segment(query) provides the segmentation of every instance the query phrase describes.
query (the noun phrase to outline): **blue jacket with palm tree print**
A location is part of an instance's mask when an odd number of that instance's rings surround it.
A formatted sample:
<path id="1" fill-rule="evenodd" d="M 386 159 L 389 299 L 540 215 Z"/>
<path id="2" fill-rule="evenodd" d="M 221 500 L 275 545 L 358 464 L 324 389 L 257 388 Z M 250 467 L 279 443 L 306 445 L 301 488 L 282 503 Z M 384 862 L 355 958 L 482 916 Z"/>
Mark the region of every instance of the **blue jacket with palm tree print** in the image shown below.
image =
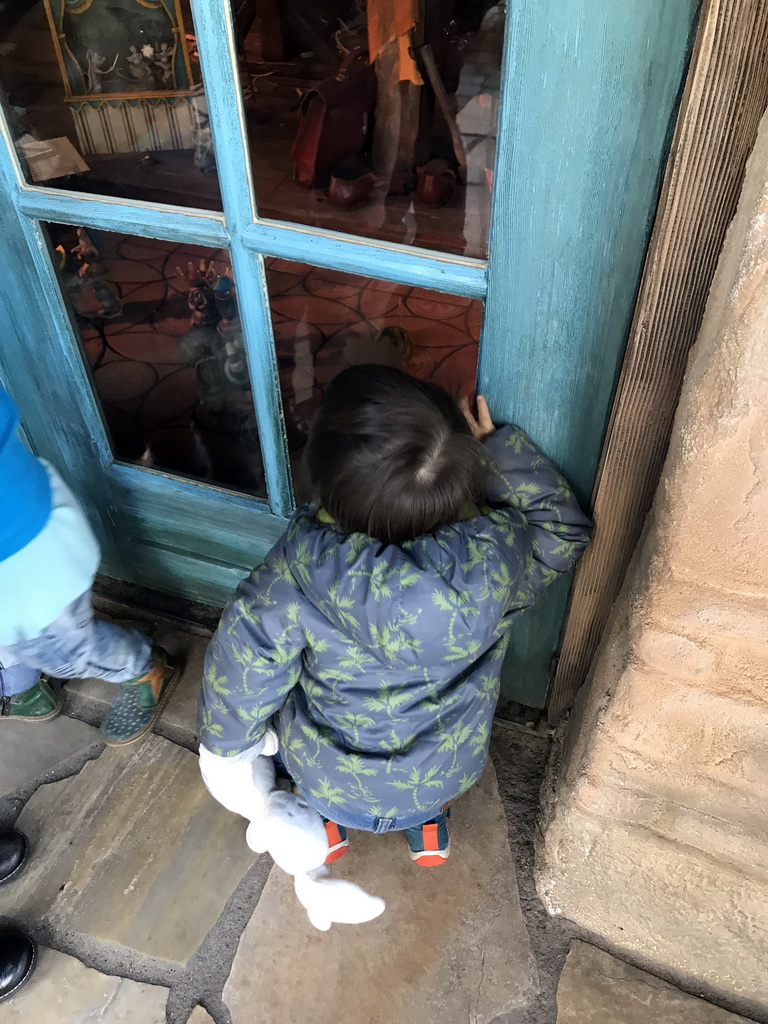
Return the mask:
<path id="1" fill-rule="evenodd" d="M 484 442 L 495 466 L 489 506 L 464 520 L 403 545 L 387 545 L 362 534 L 345 534 L 316 506 L 302 506 L 263 565 L 241 584 L 225 611 L 207 653 L 199 719 L 200 742 L 214 754 L 235 757 L 256 746 L 275 714 L 282 760 L 309 802 L 332 821 L 382 831 L 381 819 L 395 819 L 401 828 L 427 820 L 477 781 L 484 769 L 509 627 L 517 615 L 532 605 L 544 587 L 573 566 L 588 542 L 591 526 L 562 477 L 519 427 L 501 427 Z"/>

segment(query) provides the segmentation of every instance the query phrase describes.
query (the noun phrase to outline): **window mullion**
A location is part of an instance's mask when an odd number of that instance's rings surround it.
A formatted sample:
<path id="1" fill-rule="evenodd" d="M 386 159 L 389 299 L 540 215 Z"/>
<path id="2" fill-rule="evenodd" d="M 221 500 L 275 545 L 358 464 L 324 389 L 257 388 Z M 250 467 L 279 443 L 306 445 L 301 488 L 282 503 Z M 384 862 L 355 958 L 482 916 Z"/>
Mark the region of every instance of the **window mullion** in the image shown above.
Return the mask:
<path id="1" fill-rule="evenodd" d="M 275 354 L 262 258 L 244 247 L 243 236 L 255 219 L 256 210 L 235 42 L 229 5 L 222 0 L 193 0 L 192 8 L 209 114 L 213 132 L 213 141 L 224 212 L 230 237 L 229 251 L 238 293 L 238 303 L 251 379 L 269 499 L 275 513 L 286 516 L 292 508 L 292 491 Z"/>
<path id="2" fill-rule="evenodd" d="M 228 236 L 222 215 L 179 207 L 153 206 L 146 202 L 125 200 L 68 192 L 64 190 L 49 190 L 32 187 L 22 187 L 18 196 L 18 208 L 24 214 L 47 222 L 82 225 L 106 231 L 125 232 L 128 224 L 133 233 L 147 237 L 160 238 L 172 241 L 197 243 L 223 249 L 229 245 Z"/>
<path id="3" fill-rule="evenodd" d="M 474 298 L 484 298 L 487 290 L 487 267 L 484 261 L 464 259 L 422 249 L 378 242 L 334 232 L 322 231 L 295 224 L 259 221 L 246 229 L 244 243 L 262 254 L 352 273 Z"/>

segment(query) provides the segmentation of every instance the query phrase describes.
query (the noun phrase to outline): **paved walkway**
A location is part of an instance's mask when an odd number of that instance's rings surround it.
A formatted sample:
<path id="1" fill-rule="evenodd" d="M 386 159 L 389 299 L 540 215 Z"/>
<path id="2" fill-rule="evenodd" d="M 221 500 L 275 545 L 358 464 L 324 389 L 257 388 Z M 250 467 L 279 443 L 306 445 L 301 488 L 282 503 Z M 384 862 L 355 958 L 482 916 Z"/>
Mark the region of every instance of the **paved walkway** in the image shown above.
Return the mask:
<path id="1" fill-rule="evenodd" d="M 114 690 L 106 683 L 85 679 L 65 686 L 66 714 L 47 724 L 0 722 L 0 822 L 16 822 L 30 839 L 33 854 L 22 877 L 0 890 L 0 916 L 22 923 L 41 943 L 40 964 L 29 987 L 0 1008 L 0 1024 L 33 1020 L 39 1024 L 304 1024 L 465 1024 L 661 1024 L 676 1018 L 694 1024 L 736 1024 L 743 1019 L 685 994 L 572 937 L 570 925 L 547 918 L 534 891 L 531 842 L 547 740 L 510 727 L 494 730 L 493 761 L 479 785 L 456 805 L 452 819 L 453 854 L 446 866 L 428 871 L 411 865 L 400 836 L 351 833 L 351 851 L 333 870 L 388 900 L 385 915 L 366 926 L 334 926 L 329 934 L 315 931 L 296 902 L 287 876 L 245 847 L 245 822 L 222 810 L 203 789 L 197 769 L 193 726 L 205 638 L 155 628 L 155 637 L 171 649 L 186 650 L 187 671 L 154 736 L 127 749 L 103 747 L 96 727 Z"/>

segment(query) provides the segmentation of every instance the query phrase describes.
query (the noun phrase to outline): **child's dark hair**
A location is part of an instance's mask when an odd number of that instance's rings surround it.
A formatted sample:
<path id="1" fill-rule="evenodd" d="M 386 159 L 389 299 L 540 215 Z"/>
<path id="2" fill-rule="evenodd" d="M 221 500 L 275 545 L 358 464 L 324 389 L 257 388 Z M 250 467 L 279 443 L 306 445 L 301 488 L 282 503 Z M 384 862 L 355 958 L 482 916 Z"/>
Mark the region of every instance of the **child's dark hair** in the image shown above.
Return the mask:
<path id="1" fill-rule="evenodd" d="M 339 374 L 329 386 L 315 420 L 307 445 L 306 458 L 315 496 L 344 532 L 362 532 L 388 543 L 403 543 L 466 517 L 468 508 L 482 504 L 486 500 L 488 468 L 483 446 L 472 434 L 467 422 L 450 395 L 438 385 L 418 380 L 398 370 L 381 365 L 352 367 Z"/>

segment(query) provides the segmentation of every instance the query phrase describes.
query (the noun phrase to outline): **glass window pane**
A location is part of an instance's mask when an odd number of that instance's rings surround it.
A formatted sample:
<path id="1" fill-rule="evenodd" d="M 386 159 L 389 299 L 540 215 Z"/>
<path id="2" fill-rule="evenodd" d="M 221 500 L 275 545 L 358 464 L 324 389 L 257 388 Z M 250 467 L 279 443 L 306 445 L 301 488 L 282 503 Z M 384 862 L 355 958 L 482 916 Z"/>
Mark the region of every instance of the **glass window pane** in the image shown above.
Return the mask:
<path id="1" fill-rule="evenodd" d="M 312 418 L 327 385 L 345 367 L 370 363 L 396 366 L 417 377 L 435 381 L 457 396 L 474 389 L 482 312 L 481 301 L 277 259 L 266 260 L 267 280 L 288 440 L 297 499 L 301 501 L 308 497 L 301 458 Z"/>
<path id="2" fill-rule="evenodd" d="M 300 0 L 231 1 L 241 48 L 241 71 L 249 128 L 251 154 L 259 215 L 475 257 L 486 257 L 504 24 L 504 4 L 489 0 L 437 0 L 419 4 L 414 0 L 321 0 L 309 4 Z"/>
<path id="3" fill-rule="evenodd" d="M 0 11 L 0 77 L 10 129 L 30 183 L 119 197 L 219 210 L 221 205 L 195 37 L 187 0 L 21 0 L 3 5 Z"/>
<path id="4" fill-rule="evenodd" d="M 83 350 L 118 460 L 177 473 L 259 495 L 266 493 L 253 401 L 231 271 L 226 251 L 134 236 L 52 224 L 47 226 L 61 283 L 80 335 Z"/>

